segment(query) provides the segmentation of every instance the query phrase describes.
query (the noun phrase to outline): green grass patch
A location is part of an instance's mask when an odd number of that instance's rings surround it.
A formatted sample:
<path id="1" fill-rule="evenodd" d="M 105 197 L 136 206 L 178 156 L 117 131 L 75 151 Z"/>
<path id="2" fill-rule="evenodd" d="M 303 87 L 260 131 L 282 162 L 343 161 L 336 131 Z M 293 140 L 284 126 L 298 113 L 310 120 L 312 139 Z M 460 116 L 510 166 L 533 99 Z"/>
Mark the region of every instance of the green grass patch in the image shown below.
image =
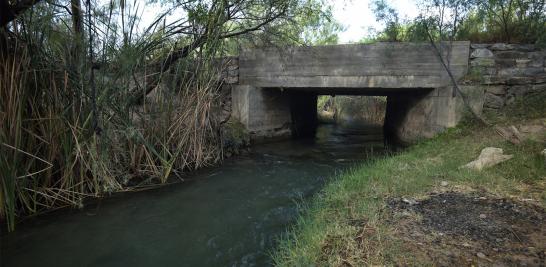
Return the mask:
<path id="1" fill-rule="evenodd" d="M 539 153 L 544 147 L 544 143 L 527 141 L 517 146 L 505 141 L 492 129 L 466 125 L 449 130 L 433 139 L 422 142 L 400 153 L 364 163 L 360 166 L 332 180 L 313 201 L 309 203 L 304 215 L 300 217 L 296 225 L 281 241 L 278 249 L 273 256 L 274 262 L 280 266 L 337 266 L 344 265 L 361 266 L 366 265 L 427 264 L 414 257 L 402 248 L 399 241 L 395 238 L 384 214 L 387 199 L 394 197 L 404 197 L 419 198 L 439 188 L 442 181 L 449 182 L 446 189 L 461 190 L 484 190 L 491 194 L 507 197 L 522 197 L 539 199 L 542 206 L 546 203 L 546 194 L 544 190 L 544 182 L 546 175 L 544 160 Z M 515 158 L 479 172 L 458 168 L 477 157 L 482 149 L 489 146 L 501 147 L 509 154 L 513 154 Z"/>

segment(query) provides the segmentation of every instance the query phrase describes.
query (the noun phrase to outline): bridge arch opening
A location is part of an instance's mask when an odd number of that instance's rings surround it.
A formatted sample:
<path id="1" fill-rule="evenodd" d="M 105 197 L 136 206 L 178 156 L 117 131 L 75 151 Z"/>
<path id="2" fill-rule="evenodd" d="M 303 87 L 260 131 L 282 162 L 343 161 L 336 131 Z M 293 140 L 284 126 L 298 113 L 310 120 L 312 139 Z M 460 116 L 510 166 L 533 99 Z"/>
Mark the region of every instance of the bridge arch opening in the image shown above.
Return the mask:
<path id="1" fill-rule="evenodd" d="M 234 114 L 246 126 L 254 140 L 272 139 L 292 137 L 306 137 L 314 135 L 318 123 L 317 108 L 318 95 L 334 95 L 365 96 L 380 96 L 386 99 L 385 115 L 383 131 L 388 140 L 397 143 L 410 143 L 419 139 L 429 137 L 456 123 L 456 115 L 452 111 L 456 101 L 451 95 L 451 89 L 446 87 L 441 89 L 427 88 L 357 88 L 353 89 L 333 88 L 326 90 L 322 88 L 260 88 L 249 86 L 238 86 L 232 91 Z"/>
<path id="2" fill-rule="evenodd" d="M 287 89 L 290 100 L 291 124 L 292 136 L 297 138 L 314 136 L 317 125 L 325 121 L 320 119 L 319 99 L 329 95 L 330 104 L 335 106 L 329 109 L 333 114 L 330 122 L 347 126 L 382 130 L 380 133 L 385 141 L 400 144 L 408 143 L 429 131 L 435 131 L 435 129 L 430 130 L 430 120 L 429 116 L 433 110 L 430 95 L 433 89 L 427 88 L 396 89 L 384 88 L 379 89 L 359 88 L 350 90 L 337 88 L 326 90 L 322 88 L 309 88 L 303 89 Z"/>

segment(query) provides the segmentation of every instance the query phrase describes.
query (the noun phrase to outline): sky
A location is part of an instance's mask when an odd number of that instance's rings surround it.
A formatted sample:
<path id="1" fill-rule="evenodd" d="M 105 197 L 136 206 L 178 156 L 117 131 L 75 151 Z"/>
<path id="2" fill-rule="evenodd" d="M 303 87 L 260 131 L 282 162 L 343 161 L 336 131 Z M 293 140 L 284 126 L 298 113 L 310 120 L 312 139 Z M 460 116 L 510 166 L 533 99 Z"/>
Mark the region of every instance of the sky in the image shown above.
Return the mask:
<path id="1" fill-rule="evenodd" d="M 339 43 L 349 43 L 358 41 L 371 34 L 370 29 L 377 31 L 381 31 L 385 26 L 377 22 L 370 5 L 371 0 L 329 0 L 333 7 L 333 17 L 345 27 L 345 31 L 339 34 Z M 415 0 L 386 0 L 389 4 L 397 10 L 401 19 L 412 19 L 418 16 L 418 9 Z M 152 5 L 148 4 L 143 11 L 141 25 L 148 25 L 152 22 L 156 15 L 160 13 L 162 9 L 158 4 Z"/>
<path id="2" fill-rule="evenodd" d="M 334 8 L 333 12 L 334 18 L 346 27 L 345 31 L 339 34 L 339 43 L 348 43 L 360 40 L 369 34 L 369 28 L 373 28 L 377 31 L 382 30 L 385 26 L 377 22 L 370 5 L 371 0 L 330 0 Z M 397 10 L 400 18 L 403 19 L 412 19 L 418 16 L 419 11 L 414 0 L 387 0 L 388 3 Z"/>

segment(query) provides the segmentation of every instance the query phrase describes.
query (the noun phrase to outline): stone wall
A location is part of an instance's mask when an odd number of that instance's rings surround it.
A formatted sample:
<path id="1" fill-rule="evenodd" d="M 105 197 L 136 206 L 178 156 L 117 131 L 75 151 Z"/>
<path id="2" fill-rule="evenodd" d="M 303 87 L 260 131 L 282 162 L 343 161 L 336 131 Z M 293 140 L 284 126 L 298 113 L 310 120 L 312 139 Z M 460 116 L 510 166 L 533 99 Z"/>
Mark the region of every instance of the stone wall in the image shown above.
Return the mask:
<path id="1" fill-rule="evenodd" d="M 545 62 L 546 54 L 546 50 L 537 48 L 532 45 L 526 45 L 497 43 L 498 44 L 471 44 L 470 67 L 468 75 L 462 83 L 467 87 L 474 87 L 474 90 L 480 90 L 484 92 L 483 109 L 493 111 L 498 110 L 514 102 L 516 98 L 546 90 L 546 66 Z"/>

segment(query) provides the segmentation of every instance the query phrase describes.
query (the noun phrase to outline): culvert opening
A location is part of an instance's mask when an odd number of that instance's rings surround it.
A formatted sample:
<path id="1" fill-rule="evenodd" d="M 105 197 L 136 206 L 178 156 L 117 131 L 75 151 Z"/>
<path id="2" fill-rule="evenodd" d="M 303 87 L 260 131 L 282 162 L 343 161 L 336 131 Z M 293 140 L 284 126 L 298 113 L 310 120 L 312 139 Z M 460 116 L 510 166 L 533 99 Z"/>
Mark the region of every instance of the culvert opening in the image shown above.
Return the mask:
<path id="1" fill-rule="evenodd" d="M 438 120 L 446 117 L 438 109 L 441 104 L 435 102 L 432 88 L 400 88 L 362 89 L 310 88 L 302 89 L 286 88 L 283 90 L 290 102 L 291 132 L 293 137 L 298 138 L 314 137 L 318 126 L 328 124 L 346 128 L 365 129 L 379 136 L 386 146 L 403 147 L 425 136 L 431 136 L 443 126 L 438 125 Z"/>
<path id="2" fill-rule="evenodd" d="M 385 122 L 386 109 L 387 105 L 387 96 L 366 96 L 344 95 L 319 95 L 317 102 L 317 110 L 318 122 L 324 124 L 336 124 L 350 126 L 361 126 L 377 128 L 377 127 L 382 128 Z"/>

